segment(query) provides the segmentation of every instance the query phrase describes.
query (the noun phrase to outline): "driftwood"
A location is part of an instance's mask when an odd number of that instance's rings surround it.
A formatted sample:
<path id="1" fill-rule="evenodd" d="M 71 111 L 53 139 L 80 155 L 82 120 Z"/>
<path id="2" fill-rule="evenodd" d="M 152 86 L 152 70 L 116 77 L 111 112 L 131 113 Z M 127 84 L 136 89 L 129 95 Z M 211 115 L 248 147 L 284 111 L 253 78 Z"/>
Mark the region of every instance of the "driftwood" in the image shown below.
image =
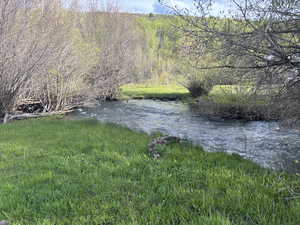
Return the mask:
<path id="1" fill-rule="evenodd" d="M 67 110 L 65 111 L 60 111 L 45 113 L 29 113 L 19 114 L 13 115 L 5 114 L 3 121 L 4 124 L 8 123 L 9 121 L 16 120 L 20 120 L 33 118 L 46 117 L 56 115 L 64 115 L 73 111 L 74 110 Z"/>
<path id="2" fill-rule="evenodd" d="M 161 157 L 161 155 L 158 151 L 158 147 L 161 145 L 166 145 L 172 143 L 180 143 L 185 140 L 172 136 L 166 136 L 164 137 L 155 138 L 148 146 L 148 148 L 149 154 L 152 158 L 157 159 Z"/>
<path id="3" fill-rule="evenodd" d="M 39 113 L 44 112 L 45 109 L 43 105 L 40 100 L 30 98 L 26 98 L 24 99 L 20 99 L 17 103 L 15 109 L 15 111 L 19 111 L 23 113 Z"/>

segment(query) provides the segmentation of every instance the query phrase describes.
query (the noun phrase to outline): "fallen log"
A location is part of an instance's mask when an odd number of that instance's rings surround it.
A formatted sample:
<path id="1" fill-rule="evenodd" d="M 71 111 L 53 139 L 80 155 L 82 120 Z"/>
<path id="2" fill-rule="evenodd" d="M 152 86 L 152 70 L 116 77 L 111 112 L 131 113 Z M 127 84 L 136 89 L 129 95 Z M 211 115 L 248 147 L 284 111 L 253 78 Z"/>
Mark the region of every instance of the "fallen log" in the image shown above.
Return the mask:
<path id="1" fill-rule="evenodd" d="M 64 115 L 73 111 L 74 110 L 68 110 L 64 111 L 58 111 L 46 113 L 29 113 L 19 114 L 11 115 L 7 114 L 4 116 L 3 123 L 4 124 L 8 123 L 9 121 L 16 120 L 30 119 L 33 118 L 46 117 L 56 115 Z"/>
<path id="2" fill-rule="evenodd" d="M 149 154 L 152 158 L 157 159 L 161 157 L 161 155 L 158 151 L 158 147 L 162 145 L 166 145 L 172 143 L 180 143 L 184 141 L 184 140 L 174 136 L 164 136 L 166 137 L 161 137 L 153 139 L 151 143 L 148 146 L 148 148 Z"/>

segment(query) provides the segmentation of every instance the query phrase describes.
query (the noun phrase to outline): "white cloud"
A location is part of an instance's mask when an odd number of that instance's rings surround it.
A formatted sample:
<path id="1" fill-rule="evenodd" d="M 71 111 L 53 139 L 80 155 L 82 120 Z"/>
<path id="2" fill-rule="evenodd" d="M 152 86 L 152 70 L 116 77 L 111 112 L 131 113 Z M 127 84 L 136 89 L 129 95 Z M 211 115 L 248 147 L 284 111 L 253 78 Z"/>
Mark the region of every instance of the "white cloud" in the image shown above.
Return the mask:
<path id="1" fill-rule="evenodd" d="M 158 2 L 158 0 L 119 0 L 119 3 L 125 12 L 126 11 L 132 12 L 147 13 L 154 12 L 154 4 Z M 190 9 L 192 5 L 192 1 L 194 0 L 168 0 L 166 1 L 170 6 L 179 8 L 180 9 L 188 8 Z"/>
<path id="2" fill-rule="evenodd" d="M 164 0 L 164 3 L 174 8 L 181 9 L 187 9 L 192 13 L 190 14 L 195 15 L 197 14 L 197 10 L 196 8 L 193 0 Z M 212 5 L 211 8 L 211 14 L 215 16 L 221 15 L 227 12 L 229 8 L 232 4 L 230 4 L 231 0 L 214 0 Z"/>
<path id="3" fill-rule="evenodd" d="M 124 11 L 133 12 L 142 13 L 146 13 L 153 12 L 153 5 L 156 0 L 119 0 L 119 3 Z"/>
<path id="4" fill-rule="evenodd" d="M 175 8 L 181 9 L 190 8 L 191 6 L 192 5 L 188 3 L 183 1 L 177 0 L 171 0 L 170 2 L 170 6 L 173 7 L 177 7 Z"/>
<path id="5" fill-rule="evenodd" d="M 154 5 L 154 3 L 158 2 L 158 0 L 114 0 L 118 2 L 121 8 L 121 11 L 127 12 L 138 13 L 146 13 L 155 12 Z M 173 7 L 175 7 L 179 9 L 189 9 L 192 13 L 195 9 L 194 4 L 193 5 L 193 0 L 164 0 L 166 3 Z M 226 11 L 229 7 L 229 1 L 231 0 L 215 0 L 215 2 L 212 6 L 212 15 L 219 15 L 221 10 L 222 11 Z M 110 0 L 97 0 L 104 2 Z"/>
<path id="6" fill-rule="evenodd" d="M 231 0 L 217 0 L 219 1 L 214 1 L 216 2 L 212 5 L 212 9 L 211 14 L 216 16 L 226 14 L 228 14 L 228 11 L 232 5 L 230 1 Z"/>

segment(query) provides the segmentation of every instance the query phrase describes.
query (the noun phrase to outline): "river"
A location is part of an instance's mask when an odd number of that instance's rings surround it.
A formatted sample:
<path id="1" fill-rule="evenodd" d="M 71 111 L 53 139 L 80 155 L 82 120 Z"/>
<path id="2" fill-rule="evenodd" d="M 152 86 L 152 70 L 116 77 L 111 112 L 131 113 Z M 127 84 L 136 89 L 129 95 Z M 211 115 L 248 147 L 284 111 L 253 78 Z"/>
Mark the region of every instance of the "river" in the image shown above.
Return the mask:
<path id="1" fill-rule="evenodd" d="M 138 131 L 142 131 L 147 133 L 158 132 L 187 139 L 196 144 L 202 145 L 206 151 L 219 151 L 226 152 L 230 154 L 235 153 L 253 161 L 265 167 L 272 168 L 278 170 L 283 170 L 294 173 L 300 171 L 300 143 L 300 131 L 291 129 L 280 129 L 278 122 L 264 122 L 260 121 L 254 122 L 248 122 L 233 120 L 210 119 L 196 114 L 190 109 L 189 105 L 179 102 L 168 102 L 149 100 L 128 100 L 130 101 L 108 102 L 101 102 L 96 107 L 88 108 L 82 108 L 75 112 L 75 116 L 86 118 L 94 118 L 103 122 L 109 122 L 119 124 Z"/>

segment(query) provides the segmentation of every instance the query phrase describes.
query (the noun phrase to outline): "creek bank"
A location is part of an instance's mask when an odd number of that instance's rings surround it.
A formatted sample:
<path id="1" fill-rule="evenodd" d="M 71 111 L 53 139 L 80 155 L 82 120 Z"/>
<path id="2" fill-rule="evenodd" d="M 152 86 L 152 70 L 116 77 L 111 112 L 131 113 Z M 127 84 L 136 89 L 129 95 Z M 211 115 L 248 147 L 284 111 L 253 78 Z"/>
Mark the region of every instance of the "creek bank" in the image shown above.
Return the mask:
<path id="1" fill-rule="evenodd" d="M 182 97 L 176 96 L 133 96 L 129 98 L 123 98 L 117 99 L 120 101 L 133 99 L 131 100 L 148 100 L 165 101 L 180 101 L 186 98 Z"/>
<path id="2" fill-rule="evenodd" d="M 254 104 L 248 103 L 250 104 L 244 103 L 242 104 L 238 102 L 218 102 L 217 100 L 207 97 L 209 96 L 206 96 L 195 99 L 190 102 L 190 106 L 194 113 L 200 115 L 198 116 L 203 116 L 216 118 L 216 117 L 227 120 L 231 120 L 254 121 L 280 121 L 281 117 L 280 110 L 273 105 Z"/>

